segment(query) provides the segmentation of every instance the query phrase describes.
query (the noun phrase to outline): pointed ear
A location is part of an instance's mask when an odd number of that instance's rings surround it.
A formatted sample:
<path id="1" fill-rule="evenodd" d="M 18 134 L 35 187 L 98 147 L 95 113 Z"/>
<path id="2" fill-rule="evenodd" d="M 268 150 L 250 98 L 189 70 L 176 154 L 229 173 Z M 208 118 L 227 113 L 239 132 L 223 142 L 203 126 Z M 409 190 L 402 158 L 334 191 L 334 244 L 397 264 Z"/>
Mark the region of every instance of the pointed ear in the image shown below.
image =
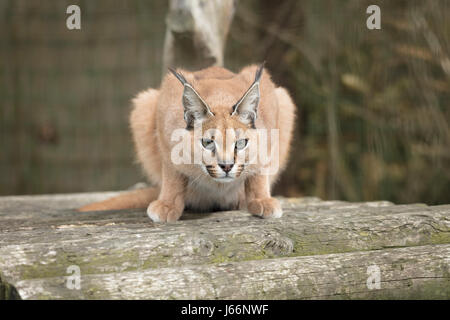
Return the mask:
<path id="1" fill-rule="evenodd" d="M 255 121 L 257 117 L 258 105 L 260 98 L 260 86 L 259 84 L 263 69 L 264 63 L 257 70 L 254 82 L 241 99 L 237 102 L 233 108 L 231 115 L 238 115 L 241 122 L 254 128 L 255 128 Z"/>
<path id="2" fill-rule="evenodd" d="M 208 117 L 214 116 L 209 107 L 196 91 L 186 80 L 183 75 L 178 73 L 174 69 L 168 68 L 175 76 L 184 86 L 182 101 L 184 109 L 184 118 L 186 122 L 188 130 L 194 128 L 194 123 L 198 121 L 202 121 Z"/>
<path id="3" fill-rule="evenodd" d="M 183 96 L 182 100 L 184 109 L 184 118 L 187 124 L 187 129 L 192 129 L 194 126 L 194 122 L 202 121 L 211 116 L 214 116 L 209 107 L 206 103 L 195 90 L 190 84 L 186 83 L 184 87 Z"/>
<path id="4" fill-rule="evenodd" d="M 257 115 L 257 109 L 259 101 L 260 96 L 259 89 L 259 82 L 255 82 L 250 88 L 244 95 L 237 103 L 234 107 L 231 115 L 238 115 L 240 121 L 247 125 L 248 125 L 254 128 L 255 126 L 255 122 Z"/>

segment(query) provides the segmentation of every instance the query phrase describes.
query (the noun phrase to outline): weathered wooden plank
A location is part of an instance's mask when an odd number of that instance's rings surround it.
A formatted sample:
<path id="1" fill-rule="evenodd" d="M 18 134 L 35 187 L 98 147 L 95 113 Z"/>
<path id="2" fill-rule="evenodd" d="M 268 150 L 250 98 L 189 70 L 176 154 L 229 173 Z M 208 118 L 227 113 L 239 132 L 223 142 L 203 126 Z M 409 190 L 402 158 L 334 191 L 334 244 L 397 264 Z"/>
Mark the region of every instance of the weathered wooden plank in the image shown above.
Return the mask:
<path id="1" fill-rule="evenodd" d="M 0 197 L 0 217 L 3 219 L 24 219 L 28 218 L 39 219 L 45 219 L 63 216 L 68 213 L 72 214 L 74 209 L 93 202 L 104 200 L 110 197 L 120 194 L 122 192 L 99 192 L 94 193 L 59 194 L 53 195 L 21 196 L 10 196 Z M 420 210 L 427 206 L 422 204 L 394 205 L 387 201 L 379 201 L 356 203 L 351 203 L 343 201 L 323 201 L 318 198 L 312 197 L 305 197 L 303 198 L 294 198 L 288 199 L 280 198 L 284 208 L 297 209 L 313 214 L 317 211 L 326 212 L 331 214 L 338 211 L 343 210 L 349 213 L 356 210 L 362 213 L 372 214 L 374 209 L 388 207 L 391 213 L 408 210 L 409 211 Z M 91 215 L 88 213 L 82 213 L 85 215 Z M 365 209 L 369 209 L 369 213 Z"/>
<path id="2" fill-rule="evenodd" d="M 15 218 L 27 218 L 31 217 L 36 218 L 45 218 L 48 216 L 53 216 L 55 212 L 63 210 L 68 211 L 74 211 L 71 210 L 92 202 L 100 201 L 120 194 L 120 192 L 98 192 L 96 193 L 84 193 L 66 194 L 44 195 L 37 195 L 29 196 L 25 195 L 21 196 L 6 196 L 0 197 L 0 217 Z M 39 217 L 35 216 L 39 213 Z"/>
<path id="3" fill-rule="evenodd" d="M 52 216 L 52 210 L 67 210 L 76 208 L 92 202 L 102 201 L 110 197 L 118 195 L 123 192 L 117 191 L 109 192 L 83 193 L 64 194 L 23 196 L 6 196 L 0 197 L 0 216 L 7 216 L 11 217 L 19 215 L 19 216 L 27 214 L 28 216 L 39 211 L 39 217 L 43 218 L 49 215 Z M 387 201 L 379 201 L 359 203 L 351 203 L 343 201 L 323 201 L 318 198 L 312 197 L 297 198 L 284 199 L 284 206 L 294 208 L 298 207 L 311 208 L 317 207 L 326 208 L 355 208 L 363 206 L 378 207 L 393 206 L 393 204 Z M 423 203 L 418 206 L 425 206 Z M 396 207 L 402 207 L 397 205 Z"/>
<path id="4" fill-rule="evenodd" d="M 40 279 L 63 279 L 69 265 L 80 266 L 84 276 L 101 274 L 110 276 L 155 270 L 156 274 L 170 267 L 202 266 L 206 268 L 221 263 L 229 263 L 279 258 L 385 249 L 394 247 L 424 246 L 450 243 L 450 206 L 429 207 L 422 204 L 397 206 L 387 202 L 359 203 L 350 203 L 339 201 L 322 201 L 315 198 L 293 199 L 281 199 L 285 214 L 282 219 L 270 220 L 261 220 L 244 212 L 234 211 L 205 214 L 186 213 L 180 221 L 174 224 L 160 225 L 151 222 L 143 210 L 108 212 L 78 213 L 72 208 L 108 197 L 117 193 L 100 193 L 70 195 L 19 197 L 0 197 L 0 270 L 8 281 L 14 284 L 22 283 L 21 291 L 26 297 L 27 284 L 33 285 L 39 283 Z"/>
<path id="5" fill-rule="evenodd" d="M 435 245 L 374 251 L 262 260 L 204 265 L 139 270 L 130 272 L 86 275 L 81 277 L 81 290 L 70 290 L 65 287 L 65 277 L 27 280 L 21 281 L 16 284 L 23 298 L 33 299 L 48 298 L 97 299 L 99 298 L 120 299 L 347 299 L 351 298 L 442 299 L 450 299 L 450 245 Z M 373 286 L 368 287 L 368 271 L 375 266 L 380 272 L 379 290 L 373 281 Z"/>
<path id="6" fill-rule="evenodd" d="M 406 210 L 392 215 L 390 210 L 362 210 L 357 214 L 350 215 L 344 210 L 330 214 L 319 211 L 311 213 L 288 208 L 282 220 L 261 220 L 242 212 L 225 212 L 206 215 L 187 214 L 188 219 L 172 225 L 154 225 L 143 212 L 97 213 L 86 215 L 74 212 L 41 221 L 37 219 L 4 221 L 0 227 L 2 234 L 0 241 L 0 269 L 8 276 L 13 275 L 17 279 L 65 274 L 66 265 L 75 264 L 85 267 L 86 272 L 93 273 L 130 270 L 142 268 L 182 265 L 189 263 L 197 264 L 258 259 L 379 249 L 390 247 L 448 243 L 450 235 L 450 224 L 447 213 L 434 212 L 431 208 L 423 208 L 413 213 Z"/>

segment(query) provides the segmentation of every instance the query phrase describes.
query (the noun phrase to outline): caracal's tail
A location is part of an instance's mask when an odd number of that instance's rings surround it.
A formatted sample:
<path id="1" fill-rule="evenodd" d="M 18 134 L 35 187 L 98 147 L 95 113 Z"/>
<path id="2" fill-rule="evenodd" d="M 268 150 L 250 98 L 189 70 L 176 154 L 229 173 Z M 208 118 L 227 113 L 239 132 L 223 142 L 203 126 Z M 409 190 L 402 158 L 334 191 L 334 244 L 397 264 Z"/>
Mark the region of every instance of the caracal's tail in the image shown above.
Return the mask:
<path id="1" fill-rule="evenodd" d="M 159 194 L 159 189 L 155 188 L 146 188 L 142 189 L 138 189 L 133 191 L 126 192 L 115 197 L 102 201 L 89 204 L 82 207 L 77 210 L 81 212 L 92 211 L 122 210 L 120 209 L 136 209 L 145 208 L 154 200 L 156 200 Z"/>

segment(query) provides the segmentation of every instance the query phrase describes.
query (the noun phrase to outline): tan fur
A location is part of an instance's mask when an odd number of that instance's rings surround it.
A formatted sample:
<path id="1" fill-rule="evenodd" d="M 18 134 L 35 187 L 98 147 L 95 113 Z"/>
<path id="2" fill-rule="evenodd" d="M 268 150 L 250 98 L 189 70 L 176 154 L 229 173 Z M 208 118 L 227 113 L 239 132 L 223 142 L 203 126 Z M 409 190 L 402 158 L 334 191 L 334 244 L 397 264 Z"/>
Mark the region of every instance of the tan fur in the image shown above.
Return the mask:
<path id="1" fill-rule="evenodd" d="M 135 191 L 115 198 L 83 207 L 81 211 L 122 209 L 132 207 L 144 207 L 148 205 L 148 215 L 155 221 L 168 222 L 177 221 L 186 207 L 204 211 L 220 209 L 246 208 L 253 214 L 263 217 L 280 217 L 282 212 L 278 201 L 270 196 L 270 188 L 287 162 L 295 117 L 295 106 L 286 90 L 275 86 L 266 70 L 264 70 L 259 87 L 260 97 L 255 124 L 256 128 L 279 129 L 279 169 L 274 175 L 268 176 L 258 174 L 258 165 L 247 165 L 236 163 L 230 174 L 234 174 L 234 179 L 225 183 L 215 177 L 223 173 L 218 165 L 220 161 L 232 161 L 233 155 L 225 150 L 225 144 L 234 143 L 239 134 L 224 141 L 223 150 L 217 143 L 216 162 L 208 167 L 197 164 L 174 164 L 171 160 L 171 150 L 177 142 L 171 140 L 172 133 L 175 129 L 186 128 L 183 107 L 181 100 L 183 93 L 183 86 L 174 75 L 168 74 L 164 79 L 159 90 L 149 89 L 141 93 L 133 100 L 134 108 L 131 113 L 130 122 L 138 160 L 151 183 L 155 185 L 156 189 Z M 213 67 L 195 72 L 179 70 L 210 108 L 214 115 L 203 122 L 203 130 L 214 128 L 225 134 L 226 129 L 249 129 L 236 115 L 231 115 L 232 106 L 241 98 L 254 81 L 257 66 L 249 66 L 237 74 L 223 68 Z M 192 139 L 192 145 L 199 142 Z M 251 137 L 249 143 L 253 142 Z"/>

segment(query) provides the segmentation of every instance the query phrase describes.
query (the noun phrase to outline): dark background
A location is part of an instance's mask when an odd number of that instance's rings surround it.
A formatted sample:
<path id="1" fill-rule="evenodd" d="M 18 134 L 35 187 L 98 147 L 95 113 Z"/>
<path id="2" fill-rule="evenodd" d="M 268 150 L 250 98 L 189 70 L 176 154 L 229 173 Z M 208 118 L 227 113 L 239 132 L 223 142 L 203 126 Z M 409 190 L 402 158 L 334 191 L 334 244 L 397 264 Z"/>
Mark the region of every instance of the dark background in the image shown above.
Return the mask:
<path id="1" fill-rule="evenodd" d="M 450 203 L 450 109 L 450 1 L 346 1 L 316 0 L 304 1 L 240 0 L 238 4 L 226 46 L 225 66 L 236 72 L 246 64 L 264 61 L 277 83 L 288 88 L 298 107 L 298 118 L 289 166 L 274 190 L 287 196 L 317 196 L 322 198 L 358 201 L 383 199 L 401 203 L 422 202 L 433 204 Z M 51 0 L 38 1 L 0 0 L 0 195 L 77 192 L 124 189 L 144 179 L 134 159 L 128 120 L 131 98 L 146 87 L 157 87 L 161 79 L 162 53 L 165 29 L 166 1 L 124 0 L 79 1 Z M 66 28 L 66 7 L 74 3 L 81 7 L 81 30 L 71 31 Z M 366 9 L 372 3 L 381 7 L 381 30 L 368 30 Z"/>

